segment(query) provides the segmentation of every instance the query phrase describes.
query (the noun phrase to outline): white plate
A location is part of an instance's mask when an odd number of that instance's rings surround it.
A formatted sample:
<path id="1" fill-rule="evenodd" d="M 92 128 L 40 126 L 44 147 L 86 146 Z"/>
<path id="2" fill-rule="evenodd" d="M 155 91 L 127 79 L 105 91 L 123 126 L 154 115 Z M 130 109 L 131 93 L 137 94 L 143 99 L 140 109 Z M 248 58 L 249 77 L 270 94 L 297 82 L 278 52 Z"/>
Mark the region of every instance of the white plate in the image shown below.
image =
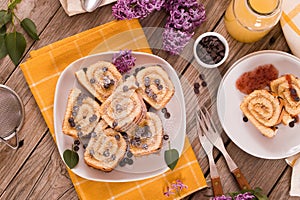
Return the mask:
<path id="1" fill-rule="evenodd" d="M 217 108 L 220 121 L 225 131 L 231 140 L 244 151 L 256 157 L 268 159 L 281 159 L 295 154 L 300 152 L 300 124 L 296 123 L 295 127 L 291 128 L 289 126 L 279 125 L 277 135 L 272 138 L 265 137 L 253 126 L 251 122 L 243 123 L 243 114 L 239 107 L 245 95 L 235 88 L 235 81 L 245 72 L 250 71 L 260 65 L 268 64 L 272 64 L 279 70 L 279 76 L 289 73 L 293 74 L 296 76 L 300 77 L 300 60 L 294 56 L 284 52 L 269 50 L 265 51 L 261 51 L 250 54 L 240 59 L 234 63 L 224 76 L 219 87 L 217 99 Z"/>
<path id="2" fill-rule="evenodd" d="M 111 173 L 106 173 L 89 167 L 84 163 L 83 156 L 83 147 L 81 146 L 78 152 L 79 156 L 79 164 L 71 170 L 76 174 L 82 177 L 90 180 L 112 182 L 125 182 L 146 179 L 160 174 L 166 171 L 168 168 L 164 160 L 164 151 L 168 149 L 168 143 L 164 141 L 164 144 L 160 153 L 154 154 L 133 159 L 134 161 L 133 165 L 127 165 L 124 167 L 117 166 Z M 165 119 L 161 111 L 155 111 L 161 118 L 164 128 L 165 134 L 168 134 L 171 142 L 172 148 L 176 148 L 179 152 L 181 154 L 184 144 L 186 125 L 186 115 L 184 98 L 180 82 L 176 73 L 176 72 L 168 62 L 157 56 L 151 54 L 132 52 L 132 56 L 136 57 L 135 67 L 145 66 L 153 64 L 158 64 L 162 66 L 168 74 L 175 87 L 175 94 L 165 108 L 171 113 L 171 117 L 169 119 Z M 62 133 L 62 124 L 66 108 L 69 92 L 72 88 L 77 87 L 83 90 L 87 94 L 89 93 L 80 86 L 75 77 L 75 72 L 100 60 L 112 62 L 112 57 L 114 52 L 104 52 L 106 53 L 97 54 L 85 57 L 78 60 L 69 65 L 62 73 L 58 81 L 56 88 L 54 104 L 54 122 L 56 139 L 59 152 L 62 158 L 63 153 L 66 149 L 70 149 L 74 141 L 74 139 Z M 131 71 L 134 71 L 134 67 Z"/>

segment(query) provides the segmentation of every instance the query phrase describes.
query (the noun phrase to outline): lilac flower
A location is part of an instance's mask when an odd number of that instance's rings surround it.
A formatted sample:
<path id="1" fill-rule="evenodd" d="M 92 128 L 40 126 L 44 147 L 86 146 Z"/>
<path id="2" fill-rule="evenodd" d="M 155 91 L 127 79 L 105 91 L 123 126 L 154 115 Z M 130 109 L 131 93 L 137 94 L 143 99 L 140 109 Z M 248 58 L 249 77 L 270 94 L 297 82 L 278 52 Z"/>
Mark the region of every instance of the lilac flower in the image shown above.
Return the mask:
<path id="1" fill-rule="evenodd" d="M 173 189 L 167 186 L 167 191 L 163 193 L 165 196 L 169 197 L 171 195 L 175 194 L 173 191 Z"/>
<path id="2" fill-rule="evenodd" d="M 239 194 L 233 198 L 236 200 L 251 200 L 257 198 L 249 192 L 247 192 L 243 194 Z"/>
<path id="3" fill-rule="evenodd" d="M 120 20 L 125 19 L 140 18 L 144 18 L 154 11 L 164 8 L 170 15 L 167 20 L 163 34 L 163 49 L 173 54 L 179 54 L 191 38 L 194 33 L 195 29 L 205 21 L 206 17 L 204 6 L 195 0 L 118 0 L 116 4 L 112 8 L 112 12 L 115 18 Z M 171 34 L 170 36 L 167 34 Z"/>
<path id="4" fill-rule="evenodd" d="M 247 193 L 239 194 L 237 195 L 232 198 L 233 197 L 227 197 L 224 195 L 216 197 L 213 197 L 212 200 L 253 200 L 257 198 L 249 192 L 245 192 Z"/>
<path id="5" fill-rule="evenodd" d="M 165 2 L 165 0 L 118 0 L 116 4 L 114 4 L 112 8 L 112 12 L 115 18 L 120 20 L 125 19 L 140 18 L 144 18 L 148 16 L 149 14 L 155 10 L 160 10 Z"/>
<path id="6" fill-rule="evenodd" d="M 230 197 L 226 197 L 225 195 L 221 195 L 223 196 L 213 197 L 212 200 L 232 200 L 232 198 Z"/>
<path id="7" fill-rule="evenodd" d="M 180 191 L 185 188 L 188 188 L 188 186 L 184 184 L 183 183 L 182 181 L 178 179 L 178 181 L 177 179 L 175 183 L 171 184 L 171 188 L 173 188 L 175 190 L 179 190 Z"/>
<path id="8" fill-rule="evenodd" d="M 162 193 L 166 196 L 169 197 L 171 195 L 176 195 L 180 196 L 180 192 L 184 189 L 188 188 L 188 186 L 184 184 L 183 183 L 181 180 L 177 179 L 177 180 L 171 183 L 171 186 L 167 186 L 166 191 L 167 192 Z"/>
<path id="9" fill-rule="evenodd" d="M 135 65 L 135 62 L 136 58 L 132 56 L 131 51 L 132 50 L 120 50 L 119 52 L 114 54 L 113 57 L 112 62 L 117 68 L 120 73 L 125 73 L 131 69 L 131 67 Z"/>
<path id="10" fill-rule="evenodd" d="M 193 33 L 183 32 L 179 30 L 177 30 L 173 28 L 165 28 L 163 34 L 163 49 L 167 51 L 172 54 L 179 54 L 183 49 L 189 41 L 193 35 Z"/>

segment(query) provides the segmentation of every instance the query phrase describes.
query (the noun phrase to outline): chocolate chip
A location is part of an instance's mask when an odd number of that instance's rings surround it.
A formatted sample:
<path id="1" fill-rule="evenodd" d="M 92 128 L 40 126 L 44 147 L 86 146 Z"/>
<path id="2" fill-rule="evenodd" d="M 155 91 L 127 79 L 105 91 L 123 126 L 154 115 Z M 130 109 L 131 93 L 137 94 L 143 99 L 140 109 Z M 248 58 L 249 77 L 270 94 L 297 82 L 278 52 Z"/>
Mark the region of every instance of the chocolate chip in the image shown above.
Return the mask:
<path id="1" fill-rule="evenodd" d="M 110 85 L 109 84 L 105 84 L 102 86 L 106 89 L 108 89 Z"/>
<path id="2" fill-rule="evenodd" d="M 76 117 L 78 113 L 76 111 L 72 111 L 72 116 Z"/>
<path id="3" fill-rule="evenodd" d="M 168 112 L 167 111 L 167 108 L 162 108 L 161 112 L 164 113 Z"/>
<path id="4" fill-rule="evenodd" d="M 248 118 L 245 116 L 244 115 L 243 120 L 244 122 L 248 122 Z"/>
<path id="5" fill-rule="evenodd" d="M 162 90 L 163 88 L 163 86 L 161 85 L 159 85 L 157 86 L 158 90 Z"/>
<path id="6" fill-rule="evenodd" d="M 290 91 L 291 95 L 297 95 L 297 92 L 295 88 L 291 88 Z"/>
<path id="7" fill-rule="evenodd" d="M 143 143 L 142 148 L 146 150 L 147 148 L 148 150 L 148 145 L 146 144 L 144 144 Z"/>
<path id="8" fill-rule="evenodd" d="M 168 119 L 170 118 L 171 114 L 168 112 L 167 111 L 164 115 L 165 118 Z"/>
<path id="9" fill-rule="evenodd" d="M 81 130 L 81 125 L 78 125 L 74 128 L 76 128 L 76 130 Z"/>
<path id="10" fill-rule="evenodd" d="M 109 149 L 107 149 L 103 152 L 103 156 L 107 157 L 111 156 L 110 155 Z"/>
<path id="11" fill-rule="evenodd" d="M 115 83 L 115 82 L 112 78 L 110 81 L 110 85 L 114 85 Z"/>
<path id="12" fill-rule="evenodd" d="M 132 152 L 130 151 L 127 152 L 127 157 L 130 158 L 133 156 Z"/>
<path id="13" fill-rule="evenodd" d="M 293 99 L 297 102 L 299 102 L 300 100 L 300 96 L 299 98 L 298 96 Z"/>
<path id="14" fill-rule="evenodd" d="M 75 122 L 70 122 L 70 126 L 73 127 L 77 126 L 76 125 Z"/>
<path id="15" fill-rule="evenodd" d="M 90 78 L 90 83 L 93 84 L 97 81 L 96 80 L 92 78 L 91 80 Z"/>
<path id="16" fill-rule="evenodd" d="M 94 155 L 95 153 L 93 149 L 92 149 L 89 151 L 90 155 Z"/>
<path id="17" fill-rule="evenodd" d="M 115 128 L 118 124 L 115 120 L 112 124 L 112 127 Z"/>
<path id="18" fill-rule="evenodd" d="M 195 83 L 194 84 L 194 88 L 199 89 L 200 88 L 200 84 L 197 82 Z"/>
<path id="19" fill-rule="evenodd" d="M 199 94 L 200 92 L 198 88 L 194 88 L 194 92 L 195 94 Z"/>
<path id="20" fill-rule="evenodd" d="M 200 84 L 204 87 L 206 87 L 207 86 L 207 82 L 204 81 Z"/>
<path id="21" fill-rule="evenodd" d="M 107 67 L 103 67 L 102 70 L 104 72 L 105 72 L 109 69 Z"/>
<path id="22" fill-rule="evenodd" d="M 76 112 L 79 110 L 79 106 L 73 106 L 73 111 L 77 111 Z"/>
<path id="23" fill-rule="evenodd" d="M 80 141 L 78 140 L 74 140 L 74 145 L 80 145 Z"/>
<path id="24" fill-rule="evenodd" d="M 293 122 L 292 120 L 289 124 L 289 127 L 293 128 L 295 124 L 294 120 Z"/>
<path id="25" fill-rule="evenodd" d="M 127 92 L 129 90 L 128 86 L 124 85 L 126 86 L 123 86 L 123 92 Z"/>
<path id="26" fill-rule="evenodd" d="M 84 73 L 88 72 L 87 71 L 87 68 L 83 68 Z"/>
<path id="27" fill-rule="evenodd" d="M 123 158 L 119 163 L 119 166 L 124 167 L 126 164 Z"/>
<path id="28" fill-rule="evenodd" d="M 92 132 L 91 135 L 92 138 L 96 138 L 97 136 L 96 132 Z"/>
<path id="29" fill-rule="evenodd" d="M 79 145 L 78 147 L 77 145 L 73 147 L 73 149 L 76 153 L 79 149 Z"/>
<path id="30" fill-rule="evenodd" d="M 111 155 L 111 160 L 115 161 L 114 160 L 116 159 L 116 155 L 114 154 Z"/>
<path id="31" fill-rule="evenodd" d="M 133 164 L 133 160 L 132 159 L 128 159 L 127 163 L 128 165 L 132 165 Z"/>
<path id="32" fill-rule="evenodd" d="M 116 133 L 115 138 L 118 142 L 120 140 L 120 136 L 121 135 L 117 134 Z"/>
<path id="33" fill-rule="evenodd" d="M 160 80 L 159 79 L 155 79 L 154 81 L 156 85 L 160 85 Z"/>
<path id="34" fill-rule="evenodd" d="M 163 138 L 164 140 L 168 140 L 169 139 L 169 135 L 165 134 L 164 133 Z"/>
<path id="35" fill-rule="evenodd" d="M 146 89 L 145 87 L 145 93 L 148 94 L 152 91 L 148 86 Z"/>
<path id="36" fill-rule="evenodd" d="M 93 114 L 89 119 L 89 122 L 93 122 L 97 120 L 97 115 Z"/>

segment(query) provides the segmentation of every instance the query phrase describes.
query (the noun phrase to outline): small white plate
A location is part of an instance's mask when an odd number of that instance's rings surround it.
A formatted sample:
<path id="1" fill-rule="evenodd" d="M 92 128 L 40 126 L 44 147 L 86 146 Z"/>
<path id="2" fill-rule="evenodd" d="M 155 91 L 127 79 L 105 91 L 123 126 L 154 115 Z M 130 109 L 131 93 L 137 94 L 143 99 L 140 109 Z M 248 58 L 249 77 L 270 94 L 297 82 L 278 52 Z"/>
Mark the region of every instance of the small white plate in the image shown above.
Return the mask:
<path id="1" fill-rule="evenodd" d="M 237 79 L 245 72 L 255 69 L 257 66 L 267 64 L 272 64 L 279 70 L 279 76 L 290 73 L 300 78 L 300 59 L 287 53 L 279 51 L 267 50 L 265 51 L 261 51 L 250 54 L 236 61 L 223 77 L 219 87 L 217 99 L 217 107 L 219 118 L 224 129 L 230 139 L 239 147 L 246 152 L 256 157 L 268 159 L 278 159 L 285 158 L 300 152 L 300 124 L 296 122 L 295 127 L 291 128 L 289 126 L 279 125 L 277 135 L 272 138 L 268 138 L 262 135 L 251 122 L 243 122 L 243 114 L 239 107 L 245 95 L 238 90 L 235 85 Z"/>
<path id="2" fill-rule="evenodd" d="M 159 153 L 141 157 L 133 158 L 134 162 L 133 165 L 127 165 L 124 167 L 117 166 L 112 172 L 106 173 L 88 166 L 84 163 L 83 156 L 84 151 L 82 145 L 78 151 L 79 157 L 79 164 L 71 170 L 76 174 L 84 178 L 95 181 L 116 182 L 123 182 L 140 180 L 152 177 L 160 174 L 166 171 L 168 168 L 164 160 L 164 151 L 168 149 L 168 143 L 164 140 L 164 145 Z M 184 98 L 180 82 L 176 72 L 168 62 L 157 56 L 145 53 L 132 52 L 132 55 L 136 58 L 135 67 L 131 70 L 133 70 L 137 67 L 159 64 L 168 74 L 175 87 L 175 94 L 167 105 L 166 107 L 171 116 L 169 119 L 165 119 L 161 110 L 155 111 L 160 117 L 162 121 L 165 133 L 169 135 L 172 148 L 176 148 L 179 152 L 180 156 L 184 145 L 186 126 L 186 115 Z M 75 87 L 79 88 L 87 94 L 89 93 L 82 87 L 78 83 L 75 76 L 75 72 L 96 62 L 102 60 L 111 62 L 114 52 L 106 52 L 85 57 L 78 60 L 69 65 L 62 73 L 58 81 L 56 88 L 54 104 L 54 119 L 55 133 L 58 149 L 61 156 L 63 159 L 63 152 L 67 149 L 71 149 L 74 139 L 62 133 L 62 124 L 66 108 L 69 91 Z"/>

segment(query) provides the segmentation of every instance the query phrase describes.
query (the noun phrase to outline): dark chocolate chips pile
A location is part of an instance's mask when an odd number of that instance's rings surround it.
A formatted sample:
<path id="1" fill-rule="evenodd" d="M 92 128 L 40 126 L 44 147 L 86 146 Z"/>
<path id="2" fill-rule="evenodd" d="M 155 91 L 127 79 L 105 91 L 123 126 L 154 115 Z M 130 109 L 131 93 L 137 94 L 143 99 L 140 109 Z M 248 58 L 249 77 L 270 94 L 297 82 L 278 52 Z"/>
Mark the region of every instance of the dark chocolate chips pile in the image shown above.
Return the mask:
<path id="1" fill-rule="evenodd" d="M 219 38 L 215 36 L 207 36 L 203 38 L 202 38 L 198 44 L 196 49 L 197 53 L 198 56 L 201 61 L 207 64 L 211 64 L 211 65 L 219 63 L 224 57 L 225 55 L 225 46 Z"/>
<path id="2" fill-rule="evenodd" d="M 207 82 L 205 80 L 205 75 L 204 74 L 200 74 L 199 76 L 200 82 L 201 80 L 201 85 L 202 87 L 206 87 L 207 86 Z M 199 94 L 200 92 L 200 86 L 199 82 L 195 82 L 194 85 L 194 92 L 195 94 Z"/>

